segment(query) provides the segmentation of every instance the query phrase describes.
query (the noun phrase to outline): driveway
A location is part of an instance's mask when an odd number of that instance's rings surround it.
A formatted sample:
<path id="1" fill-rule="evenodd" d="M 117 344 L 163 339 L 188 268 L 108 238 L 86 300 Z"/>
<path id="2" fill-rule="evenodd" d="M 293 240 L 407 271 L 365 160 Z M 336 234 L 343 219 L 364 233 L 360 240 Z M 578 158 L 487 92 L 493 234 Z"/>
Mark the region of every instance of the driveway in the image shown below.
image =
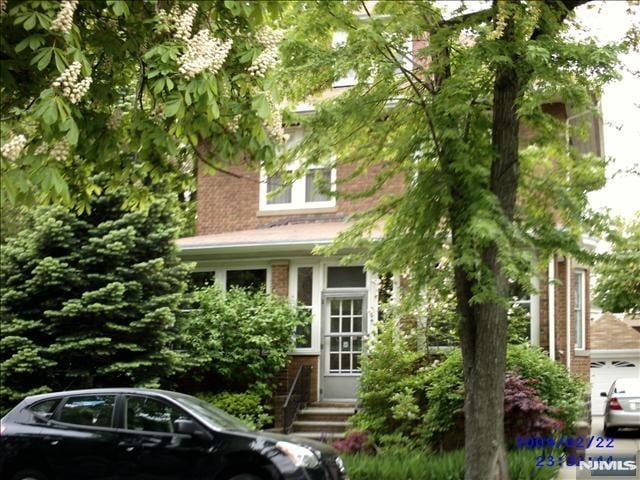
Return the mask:
<path id="1" fill-rule="evenodd" d="M 587 450 L 586 456 L 595 458 L 601 456 L 606 457 L 607 455 L 625 453 L 636 453 L 640 451 L 640 430 L 624 430 L 616 435 L 613 441 L 613 448 L 592 448 Z M 574 480 L 577 478 L 591 478 L 587 476 L 577 477 L 577 467 L 563 467 L 560 471 L 557 480 Z M 592 416 L 591 435 L 598 436 L 604 437 L 603 426 L 604 416 Z M 598 477 L 603 479 L 610 478 L 619 478 L 617 477 Z M 640 478 L 640 476 L 636 477 L 625 477 L 628 478 Z"/>

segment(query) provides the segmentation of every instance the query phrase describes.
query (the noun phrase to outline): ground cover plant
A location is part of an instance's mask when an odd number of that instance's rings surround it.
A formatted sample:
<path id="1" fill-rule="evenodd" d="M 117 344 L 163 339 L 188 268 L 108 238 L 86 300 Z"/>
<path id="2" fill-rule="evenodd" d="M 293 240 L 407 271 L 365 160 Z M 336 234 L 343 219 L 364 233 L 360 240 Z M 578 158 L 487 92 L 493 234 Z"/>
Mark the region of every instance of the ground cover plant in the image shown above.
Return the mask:
<path id="1" fill-rule="evenodd" d="M 464 455 L 461 450 L 445 453 L 434 453 L 427 451 L 394 450 L 376 455 L 359 454 L 343 456 L 351 480 L 464 480 Z M 509 477 L 515 480 L 549 480 L 555 478 L 558 467 L 536 467 L 536 457 L 545 453 L 537 450 L 516 450 L 508 452 Z"/>

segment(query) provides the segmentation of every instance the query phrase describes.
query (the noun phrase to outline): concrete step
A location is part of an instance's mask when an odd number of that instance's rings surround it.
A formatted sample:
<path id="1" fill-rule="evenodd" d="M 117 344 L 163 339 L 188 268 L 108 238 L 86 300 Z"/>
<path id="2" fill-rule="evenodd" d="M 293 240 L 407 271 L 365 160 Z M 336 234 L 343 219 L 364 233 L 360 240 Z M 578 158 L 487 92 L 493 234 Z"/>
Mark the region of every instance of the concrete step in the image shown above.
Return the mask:
<path id="1" fill-rule="evenodd" d="M 350 417 L 355 414 L 355 408 L 335 407 L 310 407 L 302 410 L 297 414 L 297 419 L 303 421 L 345 421 Z"/>
<path id="2" fill-rule="evenodd" d="M 314 432 L 323 433 L 321 432 L 330 433 L 344 433 L 344 432 L 348 426 L 348 422 L 344 421 L 305 421 L 295 420 L 292 425 L 292 432 Z"/>
<path id="3" fill-rule="evenodd" d="M 356 405 L 355 402 L 350 401 L 340 402 L 327 402 L 324 401 L 320 402 L 315 402 L 310 404 L 309 407 L 328 408 L 351 408 L 355 409 Z"/>
<path id="4" fill-rule="evenodd" d="M 330 443 L 336 440 L 342 439 L 346 436 L 344 432 L 337 433 L 339 432 L 296 432 L 291 434 L 292 435 L 309 439 Z"/>

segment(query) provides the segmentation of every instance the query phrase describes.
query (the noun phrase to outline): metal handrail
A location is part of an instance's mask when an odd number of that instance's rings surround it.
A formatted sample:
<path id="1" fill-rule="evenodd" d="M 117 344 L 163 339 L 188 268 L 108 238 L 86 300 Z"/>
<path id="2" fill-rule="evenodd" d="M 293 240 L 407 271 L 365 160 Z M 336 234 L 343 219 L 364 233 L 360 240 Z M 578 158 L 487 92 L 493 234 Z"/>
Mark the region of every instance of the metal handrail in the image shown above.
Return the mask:
<path id="1" fill-rule="evenodd" d="M 302 365 L 299 368 L 289 390 L 288 395 L 283 406 L 283 430 L 285 434 L 289 433 L 290 429 L 301 406 L 305 405 L 309 403 L 310 393 L 309 389 L 310 383 L 310 373 L 311 369 L 310 365 Z"/>

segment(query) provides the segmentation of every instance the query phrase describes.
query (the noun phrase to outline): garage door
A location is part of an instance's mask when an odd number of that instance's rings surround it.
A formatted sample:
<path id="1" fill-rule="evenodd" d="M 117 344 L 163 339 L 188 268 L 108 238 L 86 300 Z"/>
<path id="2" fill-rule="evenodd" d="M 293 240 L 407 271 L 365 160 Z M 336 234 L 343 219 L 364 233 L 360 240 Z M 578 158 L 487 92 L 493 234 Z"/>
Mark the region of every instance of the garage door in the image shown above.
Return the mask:
<path id="1" fill-rule="evenodd" d="M 591 403 L 592 415 L 603 415 L 604 413 L 606 398 L 600 396 L 601 392 L 609 390 L 613 381 L 619 378 L 640 378 L 640 359 L 632 358 L 624 359 L 600 360 L 592 360 L 590 368 L 590 376 L 592 392 L 591 395 Z"/>

